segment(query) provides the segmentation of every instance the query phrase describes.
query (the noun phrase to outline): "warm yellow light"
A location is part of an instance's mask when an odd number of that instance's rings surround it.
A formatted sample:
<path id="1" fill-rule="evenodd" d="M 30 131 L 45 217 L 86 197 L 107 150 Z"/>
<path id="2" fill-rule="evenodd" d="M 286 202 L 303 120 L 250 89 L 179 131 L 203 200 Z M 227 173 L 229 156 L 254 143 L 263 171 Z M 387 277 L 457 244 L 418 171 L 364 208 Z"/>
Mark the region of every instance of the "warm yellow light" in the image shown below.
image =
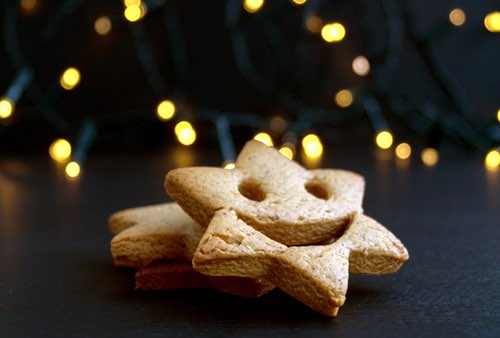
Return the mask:
<path id="1" fill-rule="evenodd" d="M 146 17 L 146 15 L 148 11 L 148 9 L 145 3 L 141 3 L 140 6 L 141 13 L 140 15 L 140 19 L 142 19 L 145 15 Z"/>
<path id="2" fill-rule="evenodd" d="M 408 159 L 410 156 L 412 151 L 411 146 L 407 143 L 401 143 L 396 147 L 395 152 L 396 156 L 401 159 Z"/>
<path id="3" fill-rule="evenodd" d="M 460 8 L 456 8 L 449 12 L 449 19 L 452 24 L 456 26 L 460 26 L 464 24 L 466 20 L 466 16 L 465 12 L 461 9 Z"/>
<path id="4" fill-rule="evenodd" d="M 5 119 L 9 118 L 12 114 L 14 109 L 14 105 L 12 101 L 10 99 L 6 98 L 2 98 L 0 101 L 0 119 Z"/>
<path id="5" fill-rule="evenodd" d="M 377 133 L 375 141 L 377 146 L 382 149 L 387 149 L 391 147 L 393 142 L 393 138 L 392 134 L 389 131 L 385 130 Z"/>
<path id="6" fill-rule="evenodd" d="M 124 0 L 123 2 L 125 7 L 128 7 L 133 5 L 140 6 L 140 4 L 143 2 L 140 0 Z"/>
<path id="7" fill-rule="evenodd" d="M 321 156 L 323 152 L 323 146 L 318 136 L 314 134 L 307 134 L 302 140 L 302 145 L 305 155 L 310 158 L 317 158 Z"/>
<path id="8" fill-rule="evenodd" d="M 292 0 L 293 3 L 297 5 L 302 5 L 306 3 L 308 1 L 306 0 Z"/>
<path id="9" fill-rule="evenodd" d="M 175 133 L 177 137 L 179 142 L 184 145 L 188 146 L 194 143 L 196 139 L 196 133 L 194 129 L 190 123 L 186 121 L 180 121 L 175 127 Z"/>
<path id="10" fill-rule="evenodd" d="M 57 161 L 64 161 L 70 158 L 72 150 L 71 144 L 66 140 L 64 139 L 58 139 L 54 141 L 53 141 L 49 148 L 49 154 L 51 158 Z"/>
<path id="11" fill-rule="evenodd" d="M 62 75 L 60 79 L 60 84 L 64 89 L 69 90 L 73 89 L 75 87 L 79 84 L 81 77 L 80 73 L 78 69 L 74 67 L 70 67 L 65 70 Z"/>
<path id="12" fill-rule="evenodd" d="M 252 138 L 266 145 L 267 146 L 272 147 L 274 144 L 272 139 L 270 135 L 264 132 L 262 132 L 257 134 Z"/>
<path id="13" fill-rule="evenodd" d="M 135 22 L 139 20 L 143 15 L 143 10 L 141 6 L 142 4 L 138 5 L 134 4 L 126 7 L 124 11 L 124 15 L 127 20 L 131 22 Z"/>
<path id="14" fill-rule="evenodd" d="M 246 11 L 250 13 L 254 13 L 260 10 L 264 3 L 264 0 L 244 0 L 243 2 L 243 6 Z"/>
<path id="15" fill-rule="evenodd" d="M 335 98 L 335 103 L 340 107 L 345 108 L 349 106 L 353 103 L 354 98 L 352 92 L 346 89 L 343 89 L 336 93 Z"/>
<path id="16" fill-rule="evenodd" d="M 21 0 L 20 3 L 22 9 L 26 11 L 33 11 L 37 6 L 38 1 L 36 0 Z"/>
<path id="17" fill-rule="evenodd" d="M 165 101 L 160 102 L 157 107 L 157 116 L 160 120 L 165 121 L 170 120 L 175 115 L 176 109 L 175 105 L 172 101 L 168 100 L 163 100 Z"/>
<path id="18" fill-rule="evenodd" d="M 499 123 L 500 121 L 500 108 L 497 113 L 497 119 Z"/>
<path id="19" fill-rule="evenodd" d="M 314 33 L 318 33 L 321 31 L 323 24 L 323 22 L 321 18 L 315 15 L 310 15 L 306 20 L 306 27 L 310 32 Z"/>
<path id="20" fill-rule="evenodd" d="M 224 169 L 226 169 L 230 170 L 235 168 L 236 166 L 234 162 L 229 162 L 224 165 Z"/>
<path id="21" fill-rule="evenodd" d="M 284 156 L 290 160 L 292 160 L 294 156 L 295 148 L 293 145 L 294 144 L 290 144 L 286 143 L 280 147 L 279 152 Z"/>
<path id="22" fill-rule="evenodd" d="M 102 16 L 95 20 L 94 27 L 95 31 L 100 35 L 106 35 L 110 32 L 112 27 L 111 20 L 106 16 Z"/>
<path id="23" fill-rule="evenodd" d="M 352 69 L 354 73 L 360 76 L 366 76 L 370 71 L 370 64 L 367 58 L 361 55 L 355 58 L 352 63 Z"/>
<path id="24" fill-rule="evenodd" d="M 427 166 L 433 166 L 437 164 L 439 160 L 439 154 L 437 150 L 433 148 L 425 148 L 421 153 L 421 159 L 423 163 Z"/>
<path id="25" fill-rule="evenodd" d="M 498 12 L 492 12 L 486 15 L 484 22 L 485 27 L 491 32 L 500 32 L 500 12 L 496 11 Z"/>
<path id="26" fill-rule="evenodd" d="M 177 135 L 182 131 L 180 130 L 187 129 L 192 129 L 192 125 L 187 121 L 179 121 L 181 122 L 177 123 L 174 129 L 176 135 Z"/>
<path id="27" fill-rule="evenodd" d="M 343 25 L 339 23 L 332 23 L 324 26 L 323 27 L 321 31 L 321 34 L 324 40 L 328 42 L 339 42 L 345 37 L 346 31 Z"/>
<path id="28" fill-rule="evenodd" d="M 487 169 L 493 170 L 497 169 L 500 165 L 500 152 L 497 150 L 492 150 L 488 152 L 485 158 L 484 164 Z"/>
<path id="29" fill-rule="evenodd" d="M 70 178 L 75 178 L 79 176 L 81 169 L 80 171 L 80 166 L 77 162 L 73 161 L 72 161 L 68 163 L 65 168 L 66 175 Z"/>

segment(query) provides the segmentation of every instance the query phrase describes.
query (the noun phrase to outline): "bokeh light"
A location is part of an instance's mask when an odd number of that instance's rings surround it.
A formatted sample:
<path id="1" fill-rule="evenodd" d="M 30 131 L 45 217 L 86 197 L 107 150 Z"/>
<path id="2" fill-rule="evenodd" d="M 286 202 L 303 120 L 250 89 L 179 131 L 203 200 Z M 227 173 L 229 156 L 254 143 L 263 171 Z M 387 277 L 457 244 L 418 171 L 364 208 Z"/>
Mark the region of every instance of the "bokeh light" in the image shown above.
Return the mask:
<path id="1" fill-rule="evenodd" d="M 141 11 L 140 18 L 141 19 L 147 14 L 148 10 L 146 3 L 142 2 L 141 1 L 140 7 Z"/>
<path id="2" fill-rule="evenodd" d="M 261 133 L 256 134 L 253 139 L 258 141 L 266 145 L 266 146 L 270 146 L 270 147 L 274 145 L 273 141 L 270 135 L 264 132 L 259 132 Z"/>
<path id="3" fill-rule="evenodd" d="M 74 67 L 70 67 L 65 70 L 62 75 L 60 79 L 60 84 L 63 88 L 67 90 L 71 90 L 72 89 L 78 85 L 81 79 L 81 75 L 78 69 Z"/>
<path id="4" fill-rule="evenodd" d="M 500 109 L 498 109 L 497 114 L 497 119 L 500 124 Z"/>
<path id="5" fill-rule="evenodd" d="M 353 103 L 354 97 L 351 91 L 347 90 L 348 89 L 343 89 L 336 93 L 335 98 L 335 103 L 340 107 L 344 108 L 348 107 Z"/>
<path id="6" fill-rule="evenodd" d="M 311 16 L 307 17 L 305 24 L 307 29 L 311 32 L 314 33 L 319 33 L 321 30 L 323 26 L 323 22 L 321 18 L 315 15 L 309 15 Z"/>
<path id="7" fill-rule="evenodd" d="M 6 98 L 2 98 L 1 100 L 0 98 L 0 119 L 5 119 L 9 118 L 12 114 L 14 109 L 14 104 L 10 99 Z"/>
<path id="8" fill-rule="evenodd" d="M 275 116 L 271 118 L 269 122 L 269 129 L 273 132 L 278 133 L 282 133 L 286 130 L 287 126 L 287 122 L 283 117 L 279 116 Z"/>
<path id="9" fill-rule="evenodd" d="M 51 158 L 59 162 L 64 161 L 70 158 L 72 152 L 72 148 L 70 143 L 67 140 L 63 139 L 58 139 L 54 141 L 50 144 L 49 150 L 49 154 Z"/>
<path id="10" fill-rule="evenodd" d="M 324 25 L 321 31 L 321 34 L 324 40 L 330 43 L 331 42 L 337 42 L 341 41 L 345 37 L 346 33 L 345 27 L 342 24 L 338 23 L 332 23 Z"/>
<path id="11" fill-rule="evenodd" d="M 313 134 L 307 134 L 302 140 L 302 144 L 303 150 L 306 156 L 310 158 L 318 158 L 322 155 L 323 151 L 323 146 L 320 139 L 317 135 Z"/>
<path id="12" fill-rule="evenodd" d="M 123 2 L 125 7 L 132 6 L 132 5 L 141 6 L 139 5 L 143 2 L 140 0 L 124 0 Z"/>
<path id="13" fill-rule="evenodd" d="M 393 138 L 392 134 L 388 131 L 384 130 L 377 133 L 375 140 L 377 146 L 382 149 L 387 149 L 391 147 L 393 142 Z"/>
<path id="14" fill-rule="evenodd" d="M 280 147 L 279 152 L 284 156 L 290 160 L 292 160 L 294 156 L 295 152 L 295 147 L 294 145 L 289 143 L 285 143 Z"/>
<path id="15" fill-rule="evenodd" d="M 488 31 L 493 32 L 500 32 L 500 12 L 496 11 L 497 12 L 492 12 L 486 15 L 485 19 L 484 20 L 484 24 Z"/>
<path id="16" fill-rule="evenodd" d="M 460 8 L 456 8 L 449 12 L 449 19 L 452 24 L 456 26 L 460 26 L 464 24 L 466 20 L 466 16 L 465 12 L 461 9 Z"/>
<path id="17" fill-rule="evenodd" d="M 165 121 L 172 119 L 174 116 L 176 111 L 176 107 L 174 103 L 170 100 L 164 100 L 159 103 L 157 107 L 157 111 L 156 111 L 158 119 Z"/>
<path id="18" fill-rule="evenodd" d="M 500 165 L 500 152 L 497 150 L 492 150 L 487 153 L 487 154 L 484 161 L 485 167 L 490 170 L 497 170 Z"/>
<path id="19" fill-rule="evenodd" d="M 396 147 L 395 152 L 396 156 L 400 159 L 408 159 L 411 155 L 412 150 L 410 145 L 407 143 L 401 143 Z"/>
<path id="20" fill-rule="evenodd" d="M 111 20 L 106 16 L 102 16 L 95 20 L 94 27 L 95 31 L 100 35 L 106 35 L 111 31 L 112 25 Z"/>
<path id="21" fill-rule="evenodd" d="M 195 142 L 196 138 L 196 132 L 190 123 L 186 121 L 180 121 L 175 127 L 175 133 L 180 143 L 186 146 L 192 145 Z"/>
<path id="22" fill-rule="evenodd" d="M 139 20 L 143 15 L 142 3 L 138 4 L 140 5 L 135 4 L 127 6 L 124 11 L 124 15 L 126 19 L 130 22 L 135 22 Z"/>
<path id="23" fill-rule="evenodd" d="M 355 58 L 352 63 L 352 69 L 354 73 L 360 76 L 365 76 L 369 74 L 370 70 L 370 64 L 367 58 L 361 55 Z"/>
<path id="24" fill-rule="evenodd" d="M 302 5 L 306 3 L 308 1 L 306 0 L 292 0 L 293 3 L 297 5 Z"/>
<path id="25" fill-rule="evenodd" d="M 434 166 L 438 163 L 439 159 L 439 154 L 437 150 L 433 148 L 428 147 L 428 148 L 423 149 L 421 153 L 421 159 L 423 163 L 427 166 Z"/>
<path id="26" fill-rule="evenodd" d="M 75 178 L 79 176 L 81 171 L 80 166 L 77 162 L 73 161 L 71 161 L 66 165 L 65 170 L 67 177 L 71 178 Z"/>
<path id="27" fill-rule="evenodd" d="M 225 163 L 223 167 L 224 169 L 231 170 L 235 168 L 236 166 L 234 162 L 229 162 Z"/>
<path id="28" fill-rule="evenodd" d="M 243 6 L 246 11 L 250 13 L 255 13 L 261 9 L 264 4 L 264 0 L 244 0 L 243 2 Z"/>
<path id="29" fill-rule="evenodd" d="M 36 0 L 21 0 L 20 3 L 21 8 L 25 11 L 31 11 L 35 10 L 38 4 L 38 1 Z"/>

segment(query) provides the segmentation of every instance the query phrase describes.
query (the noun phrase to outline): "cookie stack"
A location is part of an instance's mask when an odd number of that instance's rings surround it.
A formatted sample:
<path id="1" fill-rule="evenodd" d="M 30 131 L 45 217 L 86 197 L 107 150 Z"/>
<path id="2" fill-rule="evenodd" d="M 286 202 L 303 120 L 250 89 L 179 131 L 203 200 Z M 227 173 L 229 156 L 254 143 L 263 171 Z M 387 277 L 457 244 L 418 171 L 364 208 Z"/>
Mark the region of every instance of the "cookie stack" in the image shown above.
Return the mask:
<path id="1" fill-rule="evenodd" d="M 349 273 L 382 274 L 396 272 L 409 257 L 406 248 L 391 232 L 374 220 L 363 214 L 362 205 L 364 179 L 355 173 L 334 169 L 308 170 L 282 156 L 277 150 L 256 141 L 249 141 L 236 159 L 236 168 L 230 170 L 210 167 L 195 167 L 175 169 L 168 173 L 165 182 L 166 191 L 178 204 L 173 203 L 130 209 L 113 214 L 109 220 L 110 229 L 115 236 L 111 242 L 111 251 L 115 265 L 136 268 L 136 289 L 161 290 L 176 288 L 211 288 L 241 296 L 257 297 L 267 292 L 276 286 L 304 304 L 324 315 L 335 316 L 345 300 Z"/>

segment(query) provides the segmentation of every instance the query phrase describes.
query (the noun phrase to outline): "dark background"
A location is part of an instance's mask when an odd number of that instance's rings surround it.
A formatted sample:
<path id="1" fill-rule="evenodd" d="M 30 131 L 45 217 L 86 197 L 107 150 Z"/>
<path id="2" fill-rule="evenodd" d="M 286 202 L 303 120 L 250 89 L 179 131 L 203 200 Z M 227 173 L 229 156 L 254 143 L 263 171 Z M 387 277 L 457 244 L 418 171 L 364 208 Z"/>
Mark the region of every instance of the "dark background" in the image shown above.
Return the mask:
<path id="1" fill-rule="evenodd" d="M 267 1 L 263 10 L 251 16 L 240 9 L 240 1 L 167 1 L 157 10 L 151 9 L 140 23 L 126 24 L 121 1 L 40 1 L 33 12 L 20 11 L 17 1 L 0 2 L 0 93 L 6 91 L 22 68 L 29 65 L 35 77 L 17 105 L 13 118 L 0 124 L 0 337 L 212 336 L 425 337 L 496 337 L 500 336 L 499 288 L 500 170 L 486 170 L 482 165 L 485 151 L 499 144 L 496 112 L 500 108 L 499 73 L 500 35 L 487 32 L 482 22 L 487 13 L 500 9 L 497 1 L 308 1 L 307 7 L 295 7 L 287 1 Z M 211 118 L 222 116 L 229 118 L 236 151 L 259 130 L 270 130 L 270 117 L 283 116 L 299 138 L 306 131 L 315 131 L 325 143 L 322 167 L 350 169 L 364 176 L 367 184 L 363 206 L 366 213 L 393 231 L 409 250 L 410 259 L 397 274 L 385 276 L 350 276 L 347 300 L 334 320 L 317 314 L 278 290 L 258 299 L 242 299 L 206 290 L 173 290 L 160 293 L 133 291 L 133 272 L 114 268 L 109 250 L 110 234 L 105 223 L 111 213 L 126 208 L 170 201 L 163 188 L 165 173 L 174 168 L 197 165 L 219 166 L 224 159 Z M 428 145 L 440 148 L 440 162 L 431 168 L 420 163 L 417 155 L 406 161 L 396 159 L 391 151 L 381 151 L 373 145 L 375 125 L 366 112 L 367 97 L 379 101 L 381 117 L 391 126 L 397 142 L 410 141 L 415 152 Z M 65 137 L 78 149 L 80 130 L 85 121 L 94 121 L 98 130 L 78 179 L 65 178 L 63 164 L 51 160 L 46 150 L 55 138 Z M 340 44 L 329 44 L 303 28 L 304 18 L 314 10 L 326 21 L 342 21 L 348 34 Z M 231 38 L 236 26 L 243 28 L 254 68 L 247 75 L 239 69 L 234 46 L 244 40 Z M 191 148 L 178 145 L 172 127 L 182 118 L 192 120 L 200 138 Z M 161 122 L 155 118 L 155 106 L 162 98 L 176 99 L 180 112 L 175 121 Z M 58 84 L 60 73 L 68 66 L 79 67 L 83 81 L 73 91 L 63 91 Z M 331 97 L 341 87 L 355 90 L 357 101 L 347 109 L 336 108 Z M 372 74 L 361 78 L 351 71 L 352 59 L 361 53 L 371 60 Z M 113 19 L 112 33 L 102 38 L 93 31 L 94 20 L 104 14 Z M 450 26 L 447 16 L 453 7 L 461 7 L 468 16 L 463 27 Z M 138 57 L 144 57 L 144 41 L 154 55 L 153 80 Z M 239 19 L 227 24 L 227 4 L 236 4 Z M 274 143 L 281 144 L 282 132 L 273 132 Z"/>
<path id="2" fill-rule="evenodd" d="M 294 6 L 288 1 L 268 1 L 257 14 L 248 14 L 240 8 L 236 17 L 248 44 L 248 54 L 254 65 L 252 72 L 264 79 L 263 85 L 252 83 L 238 67 L 234 51 L 239 49 L 231 38 L 233 26 L 227 21 L 229 1 L 152 1 L 149 6 L 162 5 L 157 9 L 153 9 L 138 23 L 127 23 L 122 17 L 123 7 L 122 1 L 40 1 L 32 12 L 23 11 L 15 1 L 6 1 L 3 6 L 0 60 L 0 88 L 6 90 L 23 64 L 34 69 L 34 81 L 18 103 L 14 117 L 6 126 L 0 126 L 0 151 L 44 151 L 53 139 L 62 136 L 76 144 L 81 123 L 88 118 L 98 120 L 99 130 L 92 149 L 140 150 L 146 147 L 162 147 L 175 140 L 172 123 L 160 123 L 154 116 L 156 104 L 163 98 L 175 98 L 179 108 L 178 119 L 187 118 L 194 122 L 201 141 L 216 147 L 215 131 L 209 117 L 201 117 L 200 109 L 209 108 L 234 116 L 239 113 L 254 113 L 258 122 L 242 127 L 233 124 L 235 142 L 240 144 L 259 130 L 269 130 L 269 117 L 280 115 L 290 121 L 307 120 L 311 109 L 322 109 L 325 114 L 313 123 L 299 126 L 296 131 L 299 135 L 306 130 L 315 130 L 330 143 L 349 142 L 371 143 L 375 131 L 363 108 L 363 93 L 369 93 L 380 99 L 383 114 L 399 139 L 409 139 L 423 147 L 430 142 L 433 147 L 449 139 L 465 149 L 483 152 L 499 141 L 486 136 L 485 128 L 495 124 L 495 115 L 500 105 L 498 79 L 500 68 L 497 57 L 500 52 L 499 35 L 486 31 L 483 22 L 485 14 L 498 9 L 496 1 L 310 1 L 304 6 Z M 313 12 L 326 21 L 341 21 L 347 29 L 347 37 L 339 44 L 328 44 L 304 28 L 304 20 Z M 447 113 L 464 118 L 465 124 L 484 138 L 480 145 L 472 145 L 470 140 L 456 139 L 439 126 L 439 119 L 446 120 Z M 459 103 L 447 94 L 425 56 L 425 49 L 429 44 L 440 61 L 442 71 L 449 75 L 468 106 L 462 111 Z M 67 66 L 76 66 L 82 72 L 82 81 L 75 90 L 66 92 L 57 85 L 60 74 Z M 347 109 L 337 109 L 332 99 L 335 92 L 344 87 L 360 93 L 359 100 Z M 142 53 L 141 42 L 149 45 L 157 67 L 153 72 L 161 83 L 152 84 L 138 57 Z M 370 58 L 372 73 L 367 77 L 356 76 L 351 69 L 352 58 L 361 54 Z M 100 36 L 93 29 L 93 22 L 101 15 L 108 15 L 114 23 L 110 35 Z M 398 115 L 389 103 L 391 97 L 406 97 L 419 112 L 408 111 Z M 463 8 L 467 16 L 465 24 L 458 28 L 448 22 L 448 12 L 455 7 Z M 429 117 L 425 109 L 430 105 L 437 109 L 437 118 Z M 41 108 L 48 105 L 54 116 L 48 118 Z M 348 121 L 329 124 L 325 116 Z M 60 16 L 58 12 L 67 5 L 70 9 Z M 290 97 L 302 104 L 290 103 Z M 282 135 L 275 134 L 276 144 Z"/>
<path id="3" fill-rule="evenodd" d="M 431 168 L 374 157 L 369 148 L 361 152 L 346 148 L 326 153 L 324 166 L 354 170 L 365 177 L 367 184 L 363 205 L 365 212 L 389 228 L 407 247 L 410 258 L 397 273 L 383 276 L 351 275 L 345 304 L 334 319 L 317 314 L 277 289 L 259 299 L 247 299 L 219 293 L 212 290 L 172 290 L 164 292 L 142 292 L 133 290 L 133 271 L 114 268 L 109 248 L 111 236 L 105 221 L 111 213 L 125 208 L 168 201 L 162 183 L 167 171 L 179 165 L 175 146 L 156 154 L 96 154 L 90 156 L 80 180 L 69 181 L 63 176 L 61 167 L 56 168 L 47 156 L 0 159 L 0 337 L 140 337 L 144 336 L 209 337 L 233 336 L 260 337 L 498 337 L 500 333 L 500 227 L 500 181 L 498 173 L 487 171 L 461 152 Z M 193 158 L 192 165 L 218 165 L 217 150 L 184 148 Z"/>

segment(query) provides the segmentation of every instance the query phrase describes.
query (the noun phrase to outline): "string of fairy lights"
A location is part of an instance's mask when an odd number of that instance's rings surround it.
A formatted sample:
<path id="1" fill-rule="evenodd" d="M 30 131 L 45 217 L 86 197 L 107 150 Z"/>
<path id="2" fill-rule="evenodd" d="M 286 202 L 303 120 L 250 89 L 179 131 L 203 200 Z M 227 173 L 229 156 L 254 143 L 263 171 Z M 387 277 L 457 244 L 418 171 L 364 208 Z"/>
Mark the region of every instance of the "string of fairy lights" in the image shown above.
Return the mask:
<path id="1" fill-rule="evenodd" d="M 310 131 L 312 122 L 307 123 L 300 133 L 286 130 L 287 126 L 293 125 L 293 121 L 287 121 L 280 117 L 272 117 L 269 124 L 273 128 L 283 131 L 283 136 L 277 145 L 268 131 L 260 130 L 254 135 L 255 139 L 269 146 L 276 146 L 282 155 L 291 160 L 295 158 L 300 151 L 304 159 L 314 161 L 322 158 L 323 152 L 323 142 L 319 133 Z M 70 178 L 78 178 L 86 153 L 97 133 L 96 123 L 88 120 L 82 127 L 78 144 L 74 145 L 68 139 L 60 138 L 53 141 L 48 149 L 51 159 L 64 164 L 66 176 Z M 396 142 L 396 138 L 380 111 L 380 104 L 375 100 L 369 98 L 364 100 L 362 105 L 375 131 L 374 144 L 383 151 L 392 151 L 397 158 L 404 161 L 414 156 L 414 148 L 408 141 Z M 238 123 L 239 119 L 242 125 L 258 126 L 258 117 L 253 115 L 225 114 L 211 110 L 200 110 L 198 115 L 192 114 L 195 119 L 215 120 L 224 159 L 223 167 L 227 169 L 234 169 L 234 148 L 231 137 L 230 126 Z M 178 106 L 174 97 L 159 101 L 155 110 L 157 120 L 168 123 L 175 121 L 174 133 L 179 143 L 184 146 L 190 146 L 197 141 L 197 132 L 190 120 L 179 118 Z M 24 66 L 0 98 L 0 123 L 7 127 L 14 117 L 16 105 L 33 81 L 33 69 Z M 348 33 L 346 26 L 339 21 L 326 22 L 314 11 L 304 19 L 304 27 L 311 33 L 320 36 L 327 44 L 337 44 L 342 42 Z M 148 13 L 162 6 L 163 1 L 124 0 L 122 17 L 131 24 L 144 19 Z M 67 68 L 60 74 L 59 85 L 66 91 L 75 90 L 82 80 L 81 70 L 73 66 Z M 352 107 L 358 98 L 356 92 L 345 87 L 333 94 L 333 101 L 337 109 L 342 110 Z M 371 73 L 372 65 L 368 56 L 358 55 L 351 62 L 351 71 L 358 76 L 365 77 Z M 112 34 L 114 21 L 108 16 L 103 15 L 96 18 L 93 25 L 95 33 L 101 36 Z M 439 151 L 435 146 L 429 146 L 422 149 L 419 156 L 423 164 L 430 167 L 435 166 L 439 161 Z M 500 164 L 500 148 L 494 147 L 487 150 L 484 159 L 484 166 L 491 171 L 499 170 Z M 491 33 L 500 33 L 500 11 L 494 11 L 484 16 L 484 28 Z M 251 15 L 261 12 L 266 5 L 264 0 L 244 0 L 239 3 L 239 7 Z M 448 13 L 448 19 L 451 25 L 459 27 L 465 24 L 467 17 L 464 9 L 454 8 Z M 19 7 L 25 13 L 33 13 L 39 5 L 40 0 L 20 0 Z M 293 6 L 307 6 L 308 0 L 289 0 Z M 496 114 L 496 120 L 500 125 L 500 106 Z M 318 118 L 327 119 L 326 114 L 320 114 Z"/>

